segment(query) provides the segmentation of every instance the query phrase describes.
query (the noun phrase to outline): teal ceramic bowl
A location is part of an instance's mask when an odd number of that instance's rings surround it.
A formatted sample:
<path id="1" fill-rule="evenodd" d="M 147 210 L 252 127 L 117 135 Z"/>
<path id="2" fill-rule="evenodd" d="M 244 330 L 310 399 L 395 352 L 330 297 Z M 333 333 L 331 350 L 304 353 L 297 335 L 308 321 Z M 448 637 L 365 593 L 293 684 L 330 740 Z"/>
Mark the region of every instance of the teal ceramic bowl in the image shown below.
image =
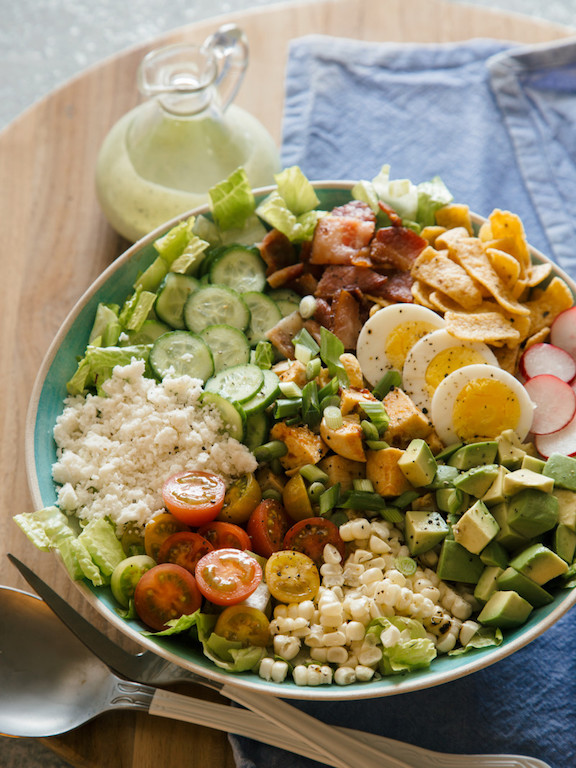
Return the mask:
<path id="1" fill-rule="evenodd" d="M 404 676 L 387 677 L 375 682 L 352 684 L 348 686 L 300 687 L 291 682 L 279 684 L 264 681 L 255 674 L 234 674 L 225 672 L 214 666 L 198 648 L 175 639 L 147 637 L 141 634 L 143 628 L 137 621 L 126 621 L 118 616 L 110 589 L 94 588 L 87 582 L 75 582 L 87 601 L 118 629 L 145 648 L 178 665 L 217 682 L 235 685 L 282 697 L 306 700 L 348 700 L 380 697 L 415 691 L 445 683 L 475 672 L 504 658 L 525 646 L 549 628 L 576 603 L 576 590 L 560 592 L 551 604 L 533 611 L 527 623 L 518 629 L 506 632 L 504 642 L 499 646 L 476 651 L 460 656 L 440 656 L 427 669 Z M 37 508 L 55 503 L 57 496 L 50 469 L 56 460 L 56 448 L 52 435 L 54 425 L 63 408 L 67 381 L 76 369 L 77 359 L 86 346 L 98 303 L 103 301 L 121 303 L 130 292 L 135 279 L 157 256 L 152 243 L 179 220 L 192 214 L 207 213 L 207 208 L 201 208 L 169 222 L 134 245 L 105 270 L 78 302 L 59 331 L 47 354 L 37 378 L 28 412 L 26 455 L 28 478 L 33 501 Z M 350 200 L 350 191 L 354 182 L 321 182 L 314 183 L 323 208 L 329 209 Z M 576 284 L 555 266 L 554 271 L 568 283 L 576 297 Z M 543 255 L 533 250 L 532 257 L 535 262 L 547 261 Z M 271 189 L 256 190 L 257 199 L 262 199 Z M 480 224 L 482 219 L 475 216 L 475 223 Z"/>

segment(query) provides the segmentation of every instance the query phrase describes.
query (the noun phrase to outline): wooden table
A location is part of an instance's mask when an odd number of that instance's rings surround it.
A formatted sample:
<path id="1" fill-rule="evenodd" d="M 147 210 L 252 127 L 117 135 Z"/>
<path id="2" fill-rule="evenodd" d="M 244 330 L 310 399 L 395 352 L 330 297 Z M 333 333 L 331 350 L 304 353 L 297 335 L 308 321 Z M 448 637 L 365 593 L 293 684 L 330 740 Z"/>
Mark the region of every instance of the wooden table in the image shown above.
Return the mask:
<path id="1" fill-rule="evenodd" d="M 74 303 L 95 278 L 127 245 L 112 232 L 101 213 L 94 194 L 93 173 L 98 148 L 111 125 L 136 103 L 135 75 L 142 56 L 153 47 L 183 40 L 201 42 L 225 19 L 213 19 L 181 29 L 110 59 L 79 76 L 28 110 L 0 134 L 0 242 L 1 274 L 0 477 L 0 584 L 27 588 L 4 555 L 9 550 L 29 564 L 102 629 L 105 621 L 88 607 L 52 557 L 36 551 L 12 521 L 11 515 L 31 509 L 24 460 L 24 432 L 27 405 L 37 370 L 52 338 Z M 518 16 L 511 16 L 436 0 L 328 0 L 306 5 L 290 4 L 229 16 L 224 20 L 238 22 L 248 35 L 252 60 L 237 103 L 256 115 L 280 142 L 284 70 L 289 40 L 312 32 L 376 41 L 431 42 L 466 40 L 473 37 L 490 37 L 534 43 L 572 35 L 572 30 Z M 74 766 L 118 768 L 158 768 L 185 765 L 189 768 L 232 767 L 234 763 L 226 737 L 219 732 L 140 714 L 124 713 L 104 717 L 67 735 L 45 741 Z M 196 694 L 218 698 L 197 689 Z"/>

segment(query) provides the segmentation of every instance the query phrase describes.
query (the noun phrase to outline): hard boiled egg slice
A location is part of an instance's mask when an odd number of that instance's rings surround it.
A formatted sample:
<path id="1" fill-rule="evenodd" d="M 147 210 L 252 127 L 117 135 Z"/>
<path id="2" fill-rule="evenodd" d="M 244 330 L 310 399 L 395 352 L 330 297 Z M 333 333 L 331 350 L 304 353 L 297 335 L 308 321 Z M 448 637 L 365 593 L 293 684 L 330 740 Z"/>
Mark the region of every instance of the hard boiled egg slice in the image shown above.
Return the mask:
<path id="1" fill-rule="evenodd" d="M 365 377 L 371 385 L 375 386 L 386 372 L 393 369 L 402 372 L 407 354 L 417 341 L 430 332 L 444 327 L 445 323 L 444 319 L 432 310 L 419 305 L 402 303 L 388 306 L 379 310 L 369 318 L 360 331 L 357 344 L 357 357 Z"/>
<path id="2" fill-rule="evenodd" d="M 429 414 L 432 397 L 440 382 L 455 370 L 471 364 L 489 364 L 498 367 L 498 362 L 494 354 L 487 345 L 477 342 L 469 342 L 460 340 L 443 329 L 427 334 L 415 344 L 407 355 L 402 374 L 404 391 L 409 395 L 419 408 Z"/>
<path id="3" fill-rule="evenodd" d="M 471 442 L 484 439 L 494 439 L 505 430 L 512 429 L 522 441 L 531 429 L 534 406 L 522 384 L 511 374 L 498 367 L 482 364 L 476 364 L 463 367 L 453 372 L 438 385 L 432 399 L 431 408 L 431 418 L 438 435 L 445 445 L 457 442 Z"/>

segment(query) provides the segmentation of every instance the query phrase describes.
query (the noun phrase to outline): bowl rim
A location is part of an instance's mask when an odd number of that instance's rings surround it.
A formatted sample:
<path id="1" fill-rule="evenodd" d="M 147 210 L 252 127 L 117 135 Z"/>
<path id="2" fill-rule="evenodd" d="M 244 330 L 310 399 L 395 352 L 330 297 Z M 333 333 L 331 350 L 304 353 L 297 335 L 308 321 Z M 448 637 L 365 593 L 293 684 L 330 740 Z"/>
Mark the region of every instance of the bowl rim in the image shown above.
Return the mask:
<path id="1" fill-rule="evenodd" d="M 414 671 L 405 676 L 384 677 L 385 685 L 380 685 L 380 681 L 344 686 L 335 685 L 312 687 L 280 684 L 258 678 L 253 680 L 245 676 L 220 670 L 216 665 L 206 668 L 188 660 L 130 627 L 119 615 L 106 605 L 90 587 L 86 581 L 76 581 L 70 580 L 91 606 L 115 628 L 138 644 L 169 661 L 217 684 L 233 685 L 263 694 L 304 701 L 348 701 L 380 698 L 418 691 L 451 682 L 491 666 L 526 646 L 550 628 L 576 604 L 576 589 L 568 591 L 555 608 L 532 627 L 514 639 L 469 656 L 468 661 L 452 670 L 435 671 L 433 661 L 423 676 Z M 210 205 L 206 204 L 180 214 L 161 225 L 129 247 L 110 264 L 83 293 L 66 316 L 44 357 L 35 379 L 27 410 L 25 424 L 25 464 L 29 490 L 36 509 L 44 507 L 36 470 L 34 430 L 40 398 L 46 377 L 55 356 L 86 302 L 133 256 L 181 221 L 210 211 Z M 315 189 L 350 191 L 357 181 L 345 180 L 317 180 L 312 182 Z M 567 283 L 576 299 L 576 282 L 552 261 L 555 273 Z M 255 197 L 262 198 L 277 188 L 275 184 L 253 189 Z M 543 253 L 529 245 L 532 258 L 541 263 L 552 262 Z M 474 224 L 480 225 L 488 219 L 473 212 L 469 213 Z M 62 569 L 67 572 L 60 554 L 56 550 L 55 555 Z"/>

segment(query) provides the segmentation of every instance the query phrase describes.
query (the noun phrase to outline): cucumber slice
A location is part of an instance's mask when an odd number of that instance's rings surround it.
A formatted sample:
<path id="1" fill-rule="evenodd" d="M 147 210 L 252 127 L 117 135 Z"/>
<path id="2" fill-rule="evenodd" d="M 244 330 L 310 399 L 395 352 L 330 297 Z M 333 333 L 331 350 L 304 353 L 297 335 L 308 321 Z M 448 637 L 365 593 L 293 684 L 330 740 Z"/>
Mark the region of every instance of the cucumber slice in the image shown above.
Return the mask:
<path id="1" fill-rule="evenodd" d="M 151 344 L 162 335 L 172 330 L 168 325 L 157 320 L 151 319 L 145 321 L 139 331 L 128 331 L 126 341 L 119 342 L 119 346 L 147 344 Z"/>
<path id="2" fill-rule="evenodd" d="M 233 402 L 243 403 L 249 400 L 256 395 L 262 387 L 264 382 L 264 373 L 258 366 L 251 364 L 243 364 L 224 369 L 208 380 L 205 385 L 205 391 L 214 392 L 228 399 Z"/>
<path id="3" fill-rule="evenodd" d="M 208 285 L 202 286 L 188 297 L 184 309 L 184 320 L 187 328 L 192 332 L 199 333 L 209 325 L 226 324 L 243 331 L 250 324 L 250 310 L 240 294 L 225 285 Z"/>
<path id="4" fill-rule="evenodd" d="M 283 317 L 285 317 L 291 314 L 295 311 L 299 310 L 300 302 L 302 297 L 296 292 L 290 289 L 285 289 L 279 288 L 269 292 L 268 295 L 271 299 L 275 301 L 281 312 Z"/>
<path id="5" fill-rule="evenodd" d="M 160 379 L 170 376 L 175 377 L 185 375 L 206 381 L 211 377 L 214 371 L 214 364 L 211 351 L 201 337 L 188 331 L 175 330 L 164 334 L 157 339 L 152 346 L 149 357 L 149 364 L 155 376 Z"/>
<path id="6" fill-rule="evenodd" d="M 281 312 L 283 317 L 290 315 L 299 310 L 300 304 L 298 303 L 294 303 L 288 300 L 281 300 L 276 301 L 277 305 Z"/>
<path id="7" fill-rule="evenodd" d="M 261 389 L 251 398 L 243 403 L 242 407 L 247 415 L 252 415 L 264 411 L 277 397 L 280 391 L 279 386 L 279 378 L 276 373 L 267 369 L 263 369 L 264 380 Z"/>
<path id="8" fill-rule="evenodd" d="M 248 363 L 250 359 L 250 346 L 244 333 L 238 329 L 224 324 L 208 325 L 200 334 L 211 350 L 214 359 L 215 373 L 233 366 Z"/>
<path id="9" fill-rule="evenodd" d="M 173 328 L 182 330 L 186 328 L 184 320 L 184 307 L 188 298 L 199 286 L 198 280 L 188 275 L 169 272 L 160 286 L 154 307 L 159 319 Z"/>
<path id="10" fill-rule="evenodd" d="M 253 413 L 248 415 L 246 421 L 244 444 L 252 451 L 259 446 L 267 442 L 269 434 L 269 424 L 267 416 L 263 411 L 259 413 Z"/>
<path id="11" fill-rule="evenodd" d="M 210 274 L 211 283 L 227 285 L 242 293 L 249 291 L 262 291 L 266 285 L 266 266 L 257 249 L 235 245 L 224 250 L 211 265 Z"/>
<path id="12" fill-rule="evenodd" d="M 215 408 L 221 416 L 225 431 L 232 437 L 242 442 L 245 438 L 247 418 L 240 405 L 233 403 L 219 394 L 212 392 L 204 392 L 201 396 L 200 401 Z"/>
<path id="13" fill-rule="evenodd" d="M 276 303 L 265 294 L 253 291 L 243 293 L 243 297 L 250 311 L 250 323 L 246 332 L 249 343 L 254 347 L 258 342 L 266 339 L 266 332 L 276 325 L 282 318 L 282 314 Z"/>

